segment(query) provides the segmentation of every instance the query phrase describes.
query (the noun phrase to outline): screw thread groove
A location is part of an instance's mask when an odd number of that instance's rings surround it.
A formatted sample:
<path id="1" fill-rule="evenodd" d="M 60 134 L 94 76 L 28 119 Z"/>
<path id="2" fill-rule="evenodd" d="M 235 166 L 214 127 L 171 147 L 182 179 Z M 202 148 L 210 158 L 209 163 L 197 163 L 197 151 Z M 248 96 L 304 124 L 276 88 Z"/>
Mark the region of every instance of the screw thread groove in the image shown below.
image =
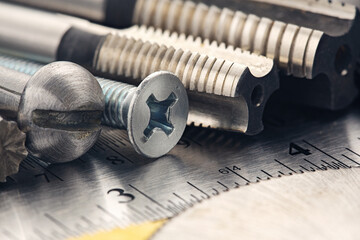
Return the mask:
<path id="1" fill-rule="evenodd" d="M 7 68 L 30 75 L 34 75 L 42 66 L 41 64 L 34 63 L 26 60 L 18 59 L 1 54 L 0 55 L 0 66 Z"/>
<path id="2" fill-rule="evenodd" d="M 127 125 L 126 120 L 127 122 L 127 114 L 124 114 L 124 108 L 127 108 L 126 103 L 130 103 L 130 101 L 126 101 L 127 97 L 131 97 L 134 92 L 136 91 L 136 87 L 128 84 L 116 82 L 99 78 L 98 77 L 98 81 L 102 89 L 105 96 L 105 107 L 103 115 L 103 123 L 109 126 L 118 128 L 125 129 Z"/>
<path id="3" fill-rule="evenodd" d="M 102 122 L 106 125 L 122 129 L 126 129 L 126 116 L 123 110 L 125 108 L 127 108 L 126 104 L 130 103 L 130 101 L 126 101 L 127 97 L 131 97 L 132 93 L 136 92 L 136 87 L 132 85 L 127 84 L 104 79 L 100 78 L 97 78 L 105 96 L 105 107 Z M 8 56 L 0 54 L 0 66 L 1 66 L 24 73 L 29 75 L 33 75 L 44 65 L 35 63 L 30 61 Z"/>
<path id="4" fill-rule="evenodd" d="M 171 72 L 178 76 L 186 88 L 195 91 L 232 97 L 236 96 L 236 87 L 242 75 L 247 68 L 243 65 L 227 60 L 211 57 L 195 52 L 188 51 L 178 48 L 168 47 L 154 43 L 145 42 L 124 36 L 109 34 L 98 53 L 97 60 L 95 64 L 96 70 L 124 77 L 140 80 L 154 72 L 162 70 Z M 113 48 L 120 45 L 115 43 L 122 43 L 126 47 L 120 48 Z"/>
<path id="5" fill-rule="evenodd" d="M 202 3 L 197 4 L 190 1 L 171 0 L 138 0 L 136 6 L 133 21 L 135 24 L 158 27 L 172 31 L 209 39 L 211 41 L 224 42 L 228 45 L 232 45 L 236 47 L 273 58 L 286 73 L 298 77 L 303 77 L 312 78 L 312 68 L 316 50 L 313 46 L 318 44 L 323 33 L 319 31 L 265 18 L 261 18 L 252 14 L 245 14 L 240 11 L 233 11 L 226 8 L 222 9 L 215 6 L 208 6 Z"/>

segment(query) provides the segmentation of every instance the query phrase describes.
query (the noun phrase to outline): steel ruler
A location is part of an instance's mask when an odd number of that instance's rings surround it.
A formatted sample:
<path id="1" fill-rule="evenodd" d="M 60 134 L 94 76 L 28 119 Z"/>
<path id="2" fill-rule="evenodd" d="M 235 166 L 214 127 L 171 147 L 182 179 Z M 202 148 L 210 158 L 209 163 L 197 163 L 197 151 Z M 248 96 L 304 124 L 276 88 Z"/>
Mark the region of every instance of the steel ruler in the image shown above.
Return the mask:
<path id="1" fill-rule="evenodd" d="M 360 104 L 356 103 L 351 109 L 336 113 L 291 106 L 283 106 L 274 100 L 268 107 L 265 120 L 266 128 L 262 134 L 252 137 L 189 126 L 184 136 L 177 146 L 167 156 L 154 160 L 142 158 L 135 153 L 124 131 L 105 128 L 99 141 L 86 155 L 75 161 L 65 164 L 49 165 L 29 156 L 22 164 L 18 174 L 10 177 L 6 183 L 0 185 L 0 239 L 66 239 L 116 227 L 124 227 L 135 224 L 174 217 L 194 205 L 234 188 L 279 177 L 307 172 L 360 166 Z"/>

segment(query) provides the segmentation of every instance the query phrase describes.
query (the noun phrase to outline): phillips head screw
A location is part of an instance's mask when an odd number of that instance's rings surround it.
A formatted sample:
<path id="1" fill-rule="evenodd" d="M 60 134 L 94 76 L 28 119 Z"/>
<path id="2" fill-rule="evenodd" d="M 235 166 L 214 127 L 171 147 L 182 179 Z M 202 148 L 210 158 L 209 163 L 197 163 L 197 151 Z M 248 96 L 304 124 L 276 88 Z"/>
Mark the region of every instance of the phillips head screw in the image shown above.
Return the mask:
<path id="1" fill-rule="evenodd" d="M 147 157 L 156 158 L 168 153 L 177 143 L 185 130 L 189 107 L 188 99 L 186 91 L 180 80 L 173 74 L 164 71 L 160 71 L 151 74 L 144 79 L 138 87 L 132 85 L 100 78 L 97 79 L 105 96 L 105 109 L 103 114 L 102 123 L 112 127 L 127 130 L 130 142 L 138 153 Z M 37 72 L 43 65 L 21 59 L 0 54 L 0 65 L 12 69 L 31 75 Z"/>
<path id="2" fill-rule="evenodd" d="M 98 79 L 105 95 L 105 101 L 106 105 L 103 118 L 103 123 L 107 125 L 119 128 L 126 128 L 130 141 L 137 152 L 147 157 L 156 158 L 168 153 L 177 143 L 180 139 L 185 129 L 189 109 L 189 105 L 186 91 L 180 80 L 173 74 L 168 72 L 160 71 L 151 74 L 142 81 L 138 87 L 123 83 L 102 79 Z"/>
<path id="3" fill-rule="evenodd" d="M 25 74 L 4 68 L 0 68 L 0 113 L 6 118 L 17 121 L 19 128 L 26 133 L 26 147 L 31 154 L 44 160 L 51 163 L 64 162 L 73 160 L 81 156 L 90 149 L 97 139 L 101 131 L 100 123 L 104 107 L 104 97 L 101 89 L 95 78 L 85 69 L 73 63 L 67 62 L 56 62 L 44 66 L 31 77 Z"/>

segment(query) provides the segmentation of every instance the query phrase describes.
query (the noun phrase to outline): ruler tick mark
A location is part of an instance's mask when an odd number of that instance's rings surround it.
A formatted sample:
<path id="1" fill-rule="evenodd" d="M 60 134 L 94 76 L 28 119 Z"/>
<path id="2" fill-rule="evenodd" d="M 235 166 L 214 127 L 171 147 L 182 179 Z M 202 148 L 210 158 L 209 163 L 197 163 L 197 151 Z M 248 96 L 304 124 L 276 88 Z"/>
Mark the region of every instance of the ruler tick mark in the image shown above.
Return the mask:
<path id="1" fill-rule="evenodd" d="M 360 166 L 360 163 L 347 156 L 343 154 L 341 155 L 350 161 Z"/>
<path id="2" fill-rule="evenodd" d="M 261 170 L 263 173 L 272 178 L 273 176 L 270 174 L 263 170 Z"/>
<path id="3" fill-rule="evenodd" d="M 187 182 L 188 184 L 200 192 L 205 195 L 208 200 L 210 197 L 208 194 L 193 184 L 189 182 Z"/>
<path id="4" fill-rule="evenodd" d="M 46 213 L 43 215 L 56 225 L 62 230 L 66 233 L 71 235 L 75 235 L 77 233 L 75 232 L 74 232 L 70 229 L 64 224 L 58 220 L 54 217 L 47 213 Z"/>
<path id="5" fill-rule="evenodd" d="M 154 203 L 163 209 L 169 212 L 172 212 L 170 211 L 163 205 L 146 194 L 135 187 L 133 185 L 129 184 L 129 186 L 142 195 L 148 199 L 152 202 Z"/>
<path id="6" fill-rule="evenodd" d="M 216 182 L 225 188 L 226 189 L 222 191 L 226 192 L 229 191 L 229 188 L 224 184 L 219 181 Z"/>
<path id="7" fill-rule="evenodd" d="M 233 173 L 244 180 L 248 183 L 250 183 L 250 181 L 241 175 L 234 171 L 228 167 L 226 167 L 227 170 Z"/>
<path id="8" fill-rule="evenodd" d="M 359 157 L 360 157 L 360 154 L 348 148 L 345 148 L 345 149 Z"/>
<path id="9" fill-rule="evenodd" d="M 295 173 L 297 173 L 297 172 L 283 163 L 276 159 L 273 160 L 278 163 L 291 171 Z"/>
<path id="10" fill-rule="evenodd" d="M 194 206 L 193 205 L 188 203 L 187 201 L 177 194 L 175 193 L 173 193 L 173 195 L 182 201 L 187 205 L 190 207 Z"/>
<path id="11" fill-rule="evenodd" d="M 322 153 L 336 161 L 340 163 L 344 166 L 346 167 L 344 168 L 349 168 L 351 167 L 347 165 L 342 162 L 333 156 L 329 154 L 323 150 L 322 150 L 314 145 L 310 143 L 305 140 L 303 140 L 303 142 L 309 145 L 318 151 Z"/>

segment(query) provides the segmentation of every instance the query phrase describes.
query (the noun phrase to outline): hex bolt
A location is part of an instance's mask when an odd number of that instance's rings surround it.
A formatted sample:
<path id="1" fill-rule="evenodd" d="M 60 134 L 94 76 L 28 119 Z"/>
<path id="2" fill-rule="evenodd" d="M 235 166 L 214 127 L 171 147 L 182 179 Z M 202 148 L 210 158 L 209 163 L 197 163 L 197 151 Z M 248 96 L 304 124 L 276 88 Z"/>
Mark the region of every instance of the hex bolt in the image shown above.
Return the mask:
<path id="1" fill-rule="evenodd" d="M 226 54 L 221 57 L 204 54 L 180 48 L 175 48 L 132 38 L 132 34 L 119 36 L 115 33 L 107 34 L 110 30 L 104 30 L 105 34 L 95 34 L 93 26 L 78 25 L 79 21 L 71 21 L 58 15 L 6 4 L 0 3 L 0 28 L 5 30 L 0 32 L 0 50 L 13 55 L 15 53 L 26 58 L 30 57 L 34 60 L 40 60 L 45 62 L 54 60 L 71 61 L 84 66 L 97 75 L 119 80 L 125 80 L 132 84 L 138 84 L 148 75 L 157 71 L 167 71 L 175 74 L 188 90 L 190 107 L 188 123 L 198 126 L 209 127 L 241 132 L 251 135 L 257 134 L 263 130 L 262 115 L 267 101 L 271 95 L 279 86 L 278 77 L 273 63 L 270 59 L 258 58 L 260 67 L 264 69 L 258 76 L 246 65 L 227 59 Z M 22 18 L 14 18 L 14 13 L 21 14 Z M 247 58 L 249 54 L 241 54 L 240 58 Z M 37 41 L 27 35 L 36 36 Z M 12 29 L 17 29 L 13 35 Z M 12 34 L 4 34 L 8 31 Z M 43 45 L 49 46 L 44 49 Z"/>
<path id="2" fill-rule="evenodd" d="M 6 182 L 6 177 L 13 175 L 19 171 L 19 166 L 23 159 L 25 159 L 28 154 L 25 146 L 25 142 L 26 136 L 18 127 L 17 123 L 13 121 L 8 121 L 0 117 L 0 182 Z"/>
<path id="3" fill-rule="evenodd" d="M 105 109 L 103 114 L 102 123 L 112 127 L 127 130 L 130 141 L 137 152 L 147 157 L 156 158 L 164 155 L 170 151 L 177 143 L 185 130 L 189 105 L 186 91 L 180 80 L 173 74 L 166 72 L 155 72 L 146 77 L 138 87 L 128 84 L 97 78 L 100 85 L 105 96 Z M 3 55 L 0 55 L 0 66 L 5 66 L 25 73 L 32 74 L 38 71 L 43 65 L 16 58 Z"/>
<path id="4" fill-rule="evenodd" d="M 20 130 L 26 133 L 26 147 L 31 154 L 44 160 L 51 163 L 64 162 L 73 160 L 81 156 L 90 149 L 97 139 L 100 134 L 101 129 L 100 127 L 101 117 L 104 107 L 104 97 L 100 87 L 96 80 L 88 71 L 73 63 L 65 62 L 57 62 L 46 65 L 38 71 L 31 78 L 27 75 L 1 67 L 0 70 L 0 114 L 8 120 L 12 120 L 17 121 Z"/>

